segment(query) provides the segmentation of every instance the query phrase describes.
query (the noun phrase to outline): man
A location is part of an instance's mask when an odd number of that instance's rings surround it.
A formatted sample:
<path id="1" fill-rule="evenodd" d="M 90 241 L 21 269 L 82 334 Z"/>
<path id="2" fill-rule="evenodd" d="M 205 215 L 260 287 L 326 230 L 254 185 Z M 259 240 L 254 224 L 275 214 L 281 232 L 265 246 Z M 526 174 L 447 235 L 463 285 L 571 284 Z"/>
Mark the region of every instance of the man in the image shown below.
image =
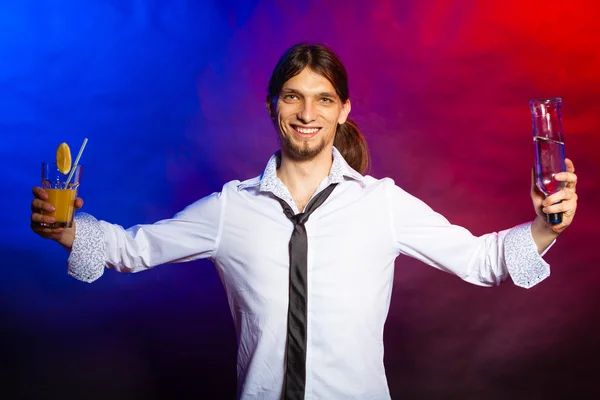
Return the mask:
<path id="1" fill-rule="evenodd" d="M 535 221 L 505 231 L 475 237 L 465 229 L 454 225 L 387 179 L 378 180 L 363 174 L 368 164 L 368 148 L 358 128 L 348 117 L 351 109 L 346 72 L 338 57 L 325 47 L 302 44 L 290 48 L 277 63 L 268 87 L 267 108 L 280 137 L 281 149 L 269 161 L 263 174 L 253 179 L 226 183 L 221 192 L 202 198 L 171 218 L 151 225 L 137 225 L 127 230 L 79 213 L 73 229 L 55 230 L 42 227 L 40 223 L 54 221 L 39 214 L 41 209 L 51 209 L 43 190 L 35 187 L 31 218 L 33 231 L 70 248 L 69 274 L 88 283 L 101 277 L 105 266 L 123 272 L 137 272 L 160 264 L 210 258 L 216 266 L 225 287 L 238 336 L 238 398 L 293 399 L 389 399 L 383 363 L 383 329 L 390 302 L 395 258 L 402 253 L 475 284 L 487 286 L 497 285 L 510 275 L 519 286 L 530 287 L 549 276 L 549 267 L 540 256 L 572 221 L 577 203 L 573 162 L 566 160 L 568 172 L 557 174 L 555 180 L 567 182 L 566 188 L 547 198 L 532 189 L 532 197 L 537 214 Z M 544 213 L 564 213 L 563 223 L 553 226 L 546 224 Z"/>

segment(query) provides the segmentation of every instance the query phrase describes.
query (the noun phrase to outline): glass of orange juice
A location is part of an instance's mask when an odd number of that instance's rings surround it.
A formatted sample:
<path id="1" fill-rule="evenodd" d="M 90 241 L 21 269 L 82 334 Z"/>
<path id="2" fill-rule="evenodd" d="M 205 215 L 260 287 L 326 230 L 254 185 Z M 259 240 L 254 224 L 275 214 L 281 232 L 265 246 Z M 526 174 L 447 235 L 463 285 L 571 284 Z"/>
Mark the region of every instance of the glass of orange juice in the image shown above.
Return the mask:
<path id="1" fill-rule="evenodd" d="M 48 195 L 48 202 L 55 207 L 55 212 L 42 211 L 42 215 L 51 216 L 55 217 L 56 221 L 50 224 L 42 224 L 47 227 L 56 228 L 71 227 L 73 222 L 74 208 L 74 204 L 77 197 L 77 191 L 80 183 L 81 171 L 81 165 L 74 165 L 70 181 L 69 174 L 62 174 L 58 168 L 57 163 L 53 162 L 42 162 L 42 182 L 41 187 L 45 190 Z"/>

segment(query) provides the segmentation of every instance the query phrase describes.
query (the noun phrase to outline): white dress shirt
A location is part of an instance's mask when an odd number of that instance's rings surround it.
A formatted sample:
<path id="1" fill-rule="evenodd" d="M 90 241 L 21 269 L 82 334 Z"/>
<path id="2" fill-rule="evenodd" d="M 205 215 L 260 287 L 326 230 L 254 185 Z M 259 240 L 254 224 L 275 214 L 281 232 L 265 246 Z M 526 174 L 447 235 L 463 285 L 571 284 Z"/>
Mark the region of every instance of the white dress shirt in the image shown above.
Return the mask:
<path id="1" fill-rule="evenodd" d="M 308 240 L 308 312 L 306 370 L 306 399 L 386 399 L 390 397 L 383 364 L 383 330 L 389 307 L 394 273 L 394 261 L 399 254 L 408 255 L 474 284 L 486 286 L 499 285 L 510 274 L 517 285 L 531 287 L 549 275 L 549 267 L 538 253 L 530 232 L 530 223 L 507 230 L 476 237 L 464 228 L 453 225 L 421 201 L 397 187 L 391 179 L 378 179 L 361 175 L 349 167 L 335 148 L 330 175 L 323 180 L 315 194 L 333 183 L 339 183 L 332 194 L 310 217 L 306 225 Z M 273 155 L 262 176 L 242 182 L 233 181 L 224 185 L 222 191 L 198 200 L 170 219 L 147 225 L 139 225 L 126 229 L 80 213 L 76 219 L 77 232 L 69 262 L 69 273 L 79 279 L 90 282 L 101 276 L 105 266 L 123 272 L 138 272 L 160 264 L 210 258 L 215 265 L 225 287 L 238 338 L 238 399 L 279 399 L 282 393 L 288 304 L 289 270 L 288 244 L 293 227 L 274 195 L 282 199 L 298 212 L 289 192 L 277 176 L 277 155 Z"/>

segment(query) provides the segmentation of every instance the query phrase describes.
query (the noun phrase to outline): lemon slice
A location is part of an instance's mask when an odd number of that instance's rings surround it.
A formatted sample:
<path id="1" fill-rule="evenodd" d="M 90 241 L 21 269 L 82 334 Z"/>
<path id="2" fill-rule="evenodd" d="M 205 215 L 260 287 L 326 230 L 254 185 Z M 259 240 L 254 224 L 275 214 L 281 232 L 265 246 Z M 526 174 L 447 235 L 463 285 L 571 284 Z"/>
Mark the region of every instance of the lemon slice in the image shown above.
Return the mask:
<path id="1" fill-rule="evenodd" d="M 67 143 L 63 142 L 58 147 L 56 154 L 56 162 L 58 170 L 63 174 L 68 174 L 71 169 L 71 154 L 70 149 Z"/>

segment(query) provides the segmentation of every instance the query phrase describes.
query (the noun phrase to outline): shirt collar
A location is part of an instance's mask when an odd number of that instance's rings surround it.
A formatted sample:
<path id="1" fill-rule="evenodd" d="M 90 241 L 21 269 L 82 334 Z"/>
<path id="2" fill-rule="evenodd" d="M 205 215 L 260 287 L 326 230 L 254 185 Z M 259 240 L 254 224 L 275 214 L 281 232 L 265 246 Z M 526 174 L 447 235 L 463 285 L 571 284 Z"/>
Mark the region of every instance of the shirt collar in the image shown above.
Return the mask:
<path id="1" fill-rule="evenodd" d="M 271 156 L 263 173 L 258 179 L 252 179 L 242 182 L 238 186 L 238 190 L 242 190 L 246 188 L 259 185 L 260 192 L 269 192 L 276 193 L 280 187 L 281 182 L 277 176 L 277 169 L 280 164 L 282 152 L 278 151 Z M 365 187 L 365 180 L 363 175 L 351 168 L 338 150 L 333 146 L 332 156 L 333 154 L 333 161 L 328 178 L 329 184 L 338 183 L 342 182 L 347 178 L 357 181 L 363 187 Z"/>

